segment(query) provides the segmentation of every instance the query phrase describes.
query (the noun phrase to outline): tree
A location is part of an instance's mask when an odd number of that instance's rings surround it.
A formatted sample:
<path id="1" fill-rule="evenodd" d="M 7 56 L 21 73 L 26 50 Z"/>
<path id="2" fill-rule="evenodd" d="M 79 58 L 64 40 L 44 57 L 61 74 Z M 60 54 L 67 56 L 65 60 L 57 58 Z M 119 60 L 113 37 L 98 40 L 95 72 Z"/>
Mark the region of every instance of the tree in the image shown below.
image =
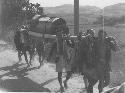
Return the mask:
<path id="1" fill-rule="evenodd" d="M 12 31 L 13 34 L 13 31 L 16 31 L 18 27 L 24 23 L 25 23 L 26 20 L 30 20 L 35 14 L 39 14 L 41 12 L 42 15 L 43 13 L 43 8 L 40 8 L 40 4 L 36 3 L 38 4 L 33 4 L 29 2 L 31 0 L 0 0 L 0 23 L 1 21 L 0 26 L 0 31 L 3 31 L 0 33 L 0 37 L 2 38 L 6 38 Z"/>
<path id="2" fill-rule="evenodd" d="M 29 0 L 1 0 L 2 13 L 1 18 L 2 25 L 3 27 L 7 27 L 11 25 L 16 23 L 20 23 L 24 21 L 24 20 L 28 20 L 30 19 L 39 11 L 43 13 L 43 9 L 41 9 L 42 11 L 39 10 L 40 6 L 40 4 L 36 3 L 38 4 L 35 4 L 29 3 Z"/>

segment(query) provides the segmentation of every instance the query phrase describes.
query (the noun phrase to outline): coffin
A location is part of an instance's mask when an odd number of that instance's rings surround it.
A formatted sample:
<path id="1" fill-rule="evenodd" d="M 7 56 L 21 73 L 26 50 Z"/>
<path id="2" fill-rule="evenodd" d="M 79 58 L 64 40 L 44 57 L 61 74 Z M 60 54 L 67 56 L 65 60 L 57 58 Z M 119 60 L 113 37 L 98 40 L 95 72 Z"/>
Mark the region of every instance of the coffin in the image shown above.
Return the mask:
<path id="1" fill-rule="evenodd" d="M 62 29 L 65 34 L 68 34 L 69 32 L 69 30 L 67 26 L 66 25 L 66 21 L 64 19 L 55 17 L 43 17 L 39 15 L 35 15 L 29 23 L 30 29 L 31 32 L 40 33 L 41 34 L 45 34 L 56 35 L 56 33 L 58 29 Z"/>

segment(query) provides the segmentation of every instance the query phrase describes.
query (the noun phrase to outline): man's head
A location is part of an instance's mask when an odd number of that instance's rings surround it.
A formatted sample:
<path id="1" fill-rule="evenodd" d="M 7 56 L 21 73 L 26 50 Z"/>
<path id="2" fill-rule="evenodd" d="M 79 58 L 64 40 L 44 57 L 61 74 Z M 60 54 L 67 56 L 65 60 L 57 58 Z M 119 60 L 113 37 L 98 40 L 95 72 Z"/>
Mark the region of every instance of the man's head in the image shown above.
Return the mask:
<path id="1" fill-rule="evenodd" d="M 62 31 L 62 29 L 61 28 L 57 28 L 56 31 L 56 33 L 57 37 L 61 38 L 63 34 Z"/>
<path id="2" fill-rule="evenodd" d="M 68 48 L 69 47 L 74 48 L 75 44 L 73 40 L 66 40 Z"/>
<path id="3" fill-rule="evenodd" d="M 24 25 L 22 25 L 21 28 L 24 29 L 27 27 Z"/>
<path id="4" fill-rule="evenodd" d="M 81 41 L 83 33 L 81 32 L 79 32 L 77 36 L 79 41 L 80 39 Z"/>
<path id="5" fill-rule="evenodd" d="M 26 26 L 24 25 L 22 25 L 20 31 L 21 32 L 25 31 L 26 30 Z"/>
<path id="6" fill-rule="evenodd" d="M 93 29 L 88 29 L 87 32 L 87 34 L 90 34 L 93 38 L 95 34 L 95 30 Z"/>

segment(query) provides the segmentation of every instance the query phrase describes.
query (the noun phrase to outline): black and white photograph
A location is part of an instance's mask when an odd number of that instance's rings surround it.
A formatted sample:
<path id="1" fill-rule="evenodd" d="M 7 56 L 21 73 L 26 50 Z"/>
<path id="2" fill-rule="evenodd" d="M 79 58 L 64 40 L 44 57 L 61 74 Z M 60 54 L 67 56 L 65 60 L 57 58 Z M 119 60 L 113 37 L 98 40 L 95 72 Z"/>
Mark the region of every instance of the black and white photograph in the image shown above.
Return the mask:
<path id="1" fill-rule="evenodd" d="M 30 92 L 53 93 L 125 93 L 125 0 L 0 0 L 0 92 Z"/>

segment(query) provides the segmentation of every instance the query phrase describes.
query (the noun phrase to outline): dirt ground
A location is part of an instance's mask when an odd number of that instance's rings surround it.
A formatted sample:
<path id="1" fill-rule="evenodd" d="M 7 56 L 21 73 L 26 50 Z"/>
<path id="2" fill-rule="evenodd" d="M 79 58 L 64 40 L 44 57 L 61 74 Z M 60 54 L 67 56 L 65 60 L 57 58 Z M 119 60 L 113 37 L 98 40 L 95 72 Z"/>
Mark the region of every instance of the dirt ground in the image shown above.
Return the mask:
<path id="1" fill-rule="evenodd" d="M 16 50 L 12 50 L 12 47 L 10 47 L 5 43 L 1 41 L 0 40 L 1 45 L 0 43 L 0 92 L 45 92 L 51 92 L 58 93 L 60 88 L 57 77 L 57 73 L 55 70 L 56 68 L 54 63 L 47 63 L 45 62 L 43 66 L 39 69 L 36 68 L 39 66 L 38 58 L 37 55 L 32 63 L 32 66 L 28 69 L 26 69 L 27 64 L 26 63 L 23 56 L 23 60 L 20 62 L 18 61 L 17 52 Z M 83 76 L 76 74 L 75 75 L 74 73 L 68 82 L 68 86 L 69 88 L 63 93 L 86 93 L 85 87 L 83 79 Z M 118 84 L 119 81 L 121 81 L 121 84 L 124 80 L 122 79 L 124 78 L 120 73 L 116 74 L 116 71 L 115 71 L 111 73 L 111 82 L 115 83 L 114 82 Z M 113 69 L 122 68 L 121 65 L 123 66 L 123 64 L 121 64 L 118 62 L 119 63 L 112 65 Z M 94 93 L 98 93 L 98 89 L 97 88 L 98 84 L 97 83 L 94 87 Z M 113 60 L 119 59 L 119 55 L 118 57 L 117 54 L 115 54 Z M 63 76 L 63 80 L 65 79 L 65 75 L 66 75 L 64 72 Z M 109 89 L 108 87 L 103 90 L 105 90 Z M 125 60 L 121 60 L 121 62 L 123 61 Z M 121 71 L 124 70 L 123 68 Z"/>
<path id="2" fill-rule="evenodd" d="M 56 92 L 54 93 L 59 92 L 59 84 L 57 80 L 57 72 L 55 70 L 55 64 L 49 63 L 44 63 L 44 64 L 40 69 L 34 68 L 39 66 L 39 64 L 37 60 L 37 56 L 36 58 L 32 63 L 33 66 L 31 68 L 27 69 L 25 68 L 27 65 L 24 60 L 24 59 L 20 62 L 18 62 L 17 53 L 18 52 L 8 49 L 3 49 L 2 47 L 0 54 L 0 91 L 3 92 Z M 82 80 L 82 76 L 78 75 L 73 75 L 71 79 L 68 81 L 68 85 L 69 87 L 66 91 L 65 89 L 65 93 L 86 93 L 86 92 L 83 79 Z M 95 86 L 94 90 L 95 92 L 93 93 L 98 93 L 96 88 L 98 87 L 96 86 Z M 65 79 L 65 74 L 64 72 L 63 79 Z"/>

